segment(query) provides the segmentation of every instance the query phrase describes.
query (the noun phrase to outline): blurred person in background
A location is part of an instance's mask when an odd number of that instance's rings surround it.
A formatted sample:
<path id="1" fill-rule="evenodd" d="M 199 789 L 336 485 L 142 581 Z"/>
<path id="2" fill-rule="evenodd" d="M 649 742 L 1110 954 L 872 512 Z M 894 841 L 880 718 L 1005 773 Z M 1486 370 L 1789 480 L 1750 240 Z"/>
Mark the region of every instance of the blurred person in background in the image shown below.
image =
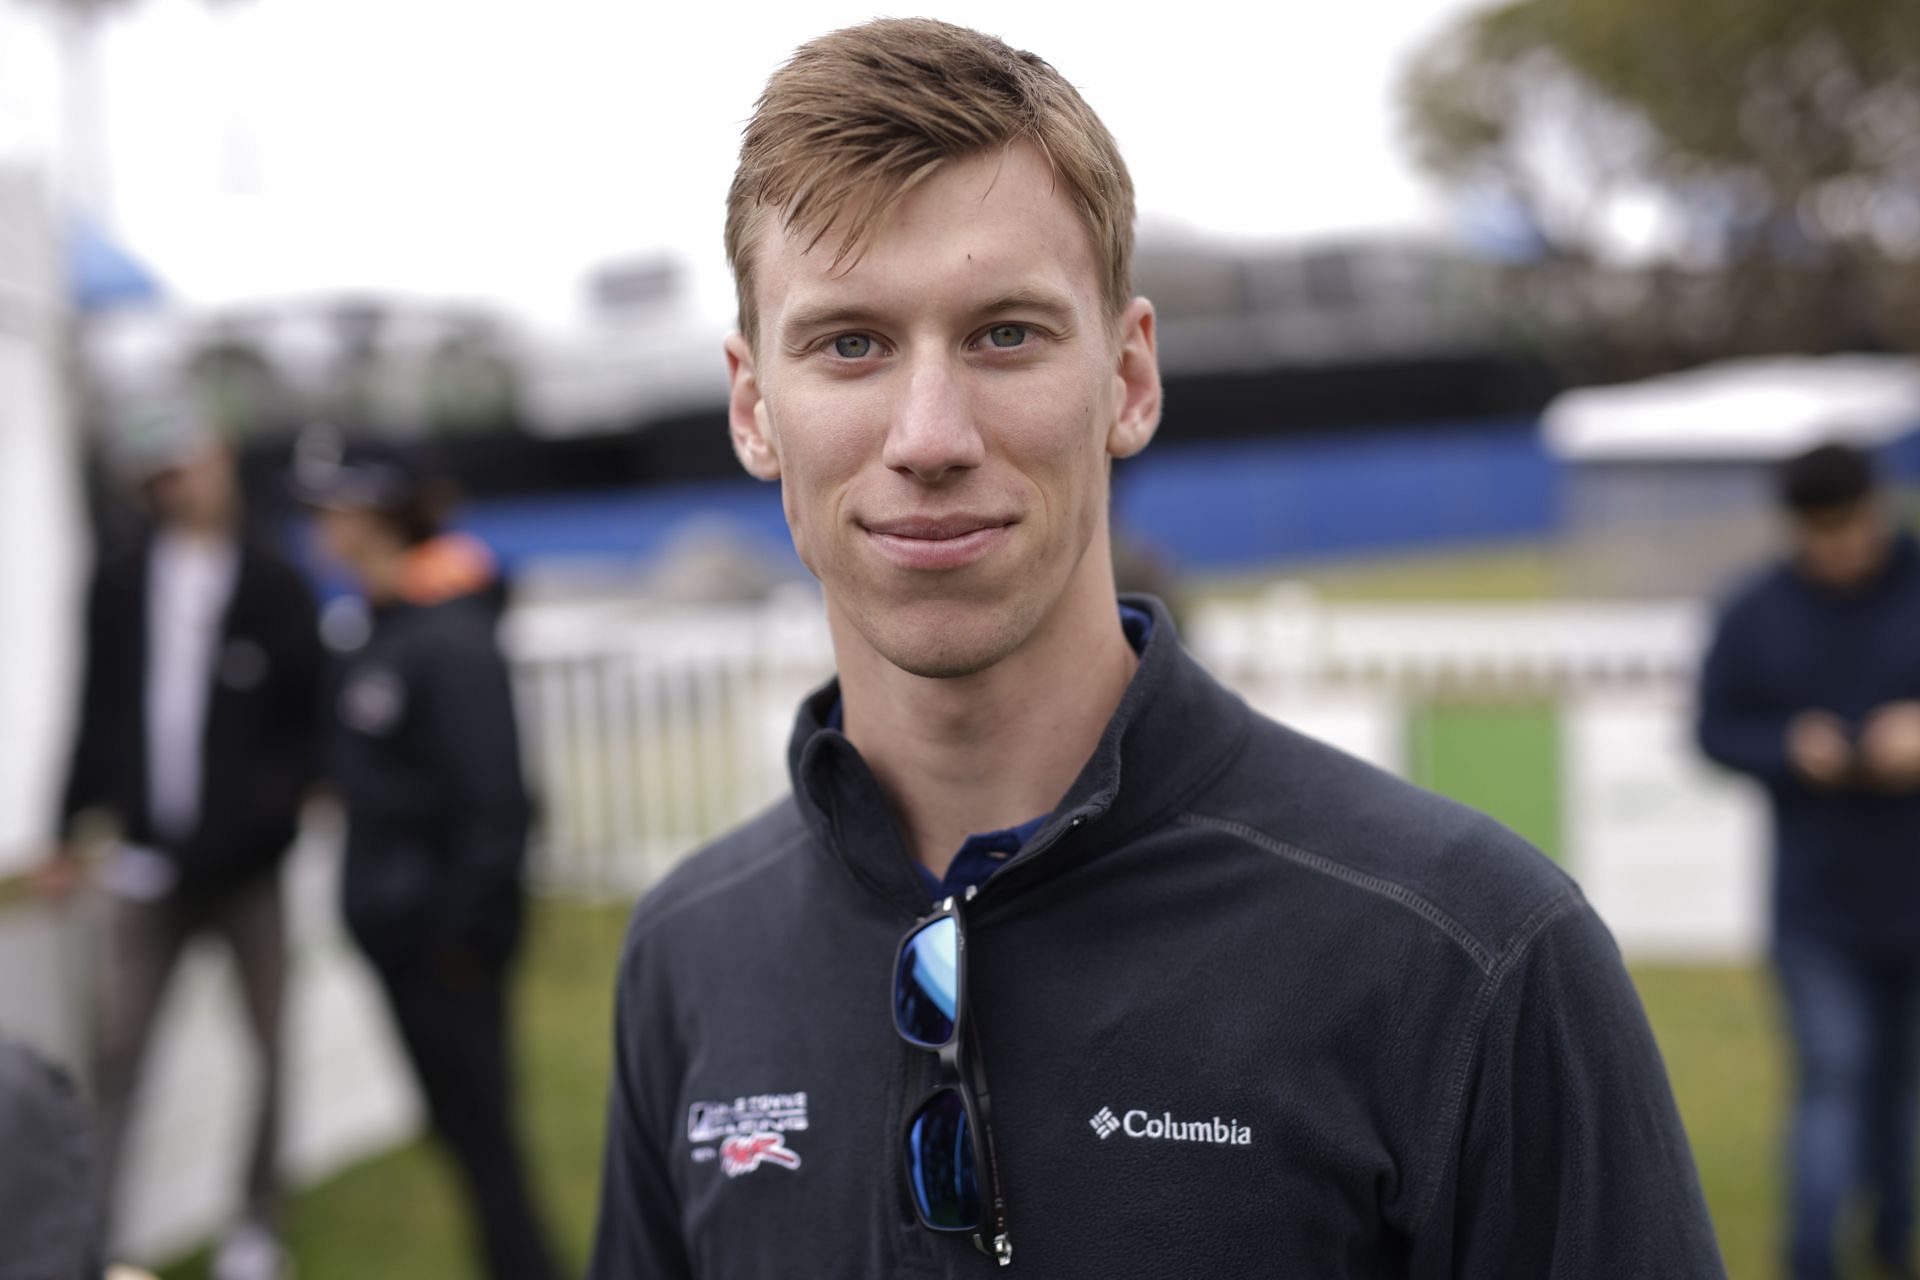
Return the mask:
<path id="1" fill-rule="evenodd" d="M 1701 676 L 1699 738 L 1706 755 L 1763 783 L 1775 822 L 1771 945 L 1794 1049 L 1797 1083 L 1790 1129 L 1790 1257 L 1793 1280 L 1823 1280 L 1838 1274 L 1836 1231 L 1844 1206 L 1861 1190 L 1872 1195 L 1874 1255 L 1889 1276 L 1913 1277 L 1916 1106 L 1920 1106 L 1920 552 L 1911 533 L 1899 529 L 1865 453 L 1831 444 L 1791 460 L 1779 475 L 1792 552 L 1736 593 L 1722 611 Z"/>
<path id="2" fill-rule="evenodd" d="M 104 1243 L 89 1118 L 69 1076 L 26 1046 L 0 1032 L 0 1280 L 101 1280 Z"/>
<path id="3" fill-rule="evenodd" d="M 508 982 L 524 916 L 522 877 L 529 818 L 508 670 L 495 639 L 503 593 L 489 552 L 473 538 L 444 531 L 442 497 L 402 454 L 372 444 L 344 446 L 332 432 L 314 428 L 301 439 L 293 489 L 313 510 L 321 549 L 351 574 L 371 612 L 365 634 L 346 646 L 333 684 L 330 767 L 348 818 L 343 907 L 349 928 L 378 973 L 438 1135 L 461 1170 L 488 1273 L 496 1280 L 555 1280 L 560 1273 L 530 1192 L 512 1122 Z"/>
<path id="4" fill-rule="evenodd" d="M 6 1158 L 0 1161 L 0 1280 L 153 1280 L 148 1273 L 126 1266 L 101 1267 L 104 1233 L 98 1197 L 91 1119 L 68 1073 L 29 1047 L 0 1031 L 0 1151 Z"/>
<path id="5" fill-rule="evenodd" d="M 1186 654 L 1160 601 L 1117 594 L 1108 534 L 1110 465 L 1148 446 L 1162 410 L 1153 305 L 1132 293 L 1133 188 L 1112 137 L 1071 85 L 1041 58 L 945 22 L 889 19 L 812 40 L 772 77 L 746 129 L 727 212 L 742 327 L 727 340 L 732 444 L 747 473 L 778 484 L 796 551 L 820 581 L 839 675 L 802 702 L 790 742 L 791 795 L 683 863 L 636 908 L 622 961 L 594 1280 L 795 1276 L 963 1276 L 1014 1263 L 1042 1277 L 1237 1276 L 1703 1280 L 1723 1274 L 1694 1167 L 1653 1039 L 1612 939 L 1568 877 L 1500 826 L 1257 716 Z"/>
<path id="6" fill-rule="evenodd" d="M 120 1179 L 133 1098 L 158 1008 L 184 949 L 198 935 L 217 936 L 231 953 L 260 1074 L 242 1214 L 216 1253 L 214 1280 L 267 1280 L 282 1273 L 278 1152 L 286 946 L 280 872 L 317 766 L 317 715 L 323 659 L 312 596 L 300 574 L 277 553 L 243 536 L 241 498 L 231 455 L 194 400 L 185 397 L 145 401 L 123 429 L 124 462 L 155 524 L 130 547 L 100 556 L 88 595 L 80 720 L 61 812 L 62 844 L 38 876 L 43 890 L 60 897 L 79 885 L 84 869 L 72 836 L 82 813 L 104 810 L 120 833 L 96 879 L 108 898 L 97 1092 L 103 1199 L 111 1207 Z"/>

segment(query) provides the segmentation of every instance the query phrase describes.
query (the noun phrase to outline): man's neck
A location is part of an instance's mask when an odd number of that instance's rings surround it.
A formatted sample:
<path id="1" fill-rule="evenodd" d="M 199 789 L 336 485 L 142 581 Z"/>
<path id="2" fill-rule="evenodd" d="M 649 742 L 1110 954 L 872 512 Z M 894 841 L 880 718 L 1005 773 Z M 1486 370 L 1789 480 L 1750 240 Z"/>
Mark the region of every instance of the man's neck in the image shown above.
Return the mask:
<path id="1" fill-rule="evenodd" d="M 954 854 L 970 833 L 1014 826 L 1054 809 L 1091 755 L 1139 662 L 1121 627 L 1109 573 L 1093 575 L 1097 588 L 1072 591 L 1021 647 L 997 664 L 972 676 L 934 680 L 905 672 L 876 654 L 838 617 L 834 626 L 846 731 L 880 782 L 915 859 L 937 877 L 943 876 Z"/>
<path id="2" fill-rule="evenodd" d="M 223 517 L 208 517 L 201 519 L 182 519 L 163 521 L 160 527 L 163 534 L 181 543 L 192 545 L 213 546 L 231 543 L 237 538 L 237 521 Z"/>
<path id="3" fill-rule="evenodd" d="M 364 558 L 354 569 L 363 593 L 370 604 L 380 608 L 402 602 L 408 549 L 403 547 L 381 547 Z"/>

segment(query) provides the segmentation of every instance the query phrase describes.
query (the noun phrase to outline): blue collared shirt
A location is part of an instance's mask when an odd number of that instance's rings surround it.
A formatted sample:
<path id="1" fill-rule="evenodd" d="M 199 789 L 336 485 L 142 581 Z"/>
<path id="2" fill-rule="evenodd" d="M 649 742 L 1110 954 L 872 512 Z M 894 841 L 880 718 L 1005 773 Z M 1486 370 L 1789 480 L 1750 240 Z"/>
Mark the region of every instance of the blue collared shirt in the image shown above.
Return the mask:
<path id="1" fill-rule="evenodd" d="M 969 835 L 950 863 L 944 877 L 936 877 L 924 866 L 916 863 L 916 869 L 935 902 L 964 894 L 967 889 L 984 885 L 1048 820 L 1050 812 L 1009 828 Z M 1121 602 L 1119 609 L 1123 630 L 1136 653 L 1143 652 L 1151 636 L 1153 621 L 1151 614 Z M 836 703 L 827 717 L 826 727 L 840 729 L 842 715 L 840 704 Z"/>

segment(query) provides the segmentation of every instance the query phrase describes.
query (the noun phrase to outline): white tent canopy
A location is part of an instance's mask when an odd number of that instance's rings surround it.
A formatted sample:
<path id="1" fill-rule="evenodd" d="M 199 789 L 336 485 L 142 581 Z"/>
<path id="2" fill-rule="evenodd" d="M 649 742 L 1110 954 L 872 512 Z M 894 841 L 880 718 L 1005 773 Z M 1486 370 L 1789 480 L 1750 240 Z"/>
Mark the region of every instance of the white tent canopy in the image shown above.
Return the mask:
<path id="1" fill-rule="evenodd" d="M 1627 385 L 1577 389 L 1558 396 L 1543 413 L 1542 429 L 1549 452 L 1569 462 L 1692 461 L 1769 461 L 1782 459 L 1833 440 L 1870 448 L 1895 440 L 1920 426 L 1920 360 L 1893 356 L 1846 355 L 1733 360 Z"/>

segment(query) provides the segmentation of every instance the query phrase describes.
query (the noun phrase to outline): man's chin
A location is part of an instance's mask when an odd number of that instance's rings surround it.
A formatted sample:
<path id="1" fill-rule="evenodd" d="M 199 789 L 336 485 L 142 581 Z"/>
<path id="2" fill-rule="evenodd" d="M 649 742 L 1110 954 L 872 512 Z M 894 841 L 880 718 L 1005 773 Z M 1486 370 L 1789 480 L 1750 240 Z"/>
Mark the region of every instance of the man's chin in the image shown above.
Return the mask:
<path id="1" fill-rule="evenodd" d="M 868 644 L 885 660 L 907 673 L 927 679 L 957 679 L 975 675 L 998 664 L 1020 646 L 1032 628 L 1019 605 L 1011 602 L 965 603 L 944 601 L 885 605 L 862 619 L 859 628 Z"/>
<path id="2" fill-rule="evenodd" d="M 941 680 L 960 679 L 976 675 L 996 665 L 1005 655 L 1004 651 L 987 652 L 947 649 L 936 652 L 900 651 L 882 653 L 892 664 L 907 673 L 924 679 Z"/>

